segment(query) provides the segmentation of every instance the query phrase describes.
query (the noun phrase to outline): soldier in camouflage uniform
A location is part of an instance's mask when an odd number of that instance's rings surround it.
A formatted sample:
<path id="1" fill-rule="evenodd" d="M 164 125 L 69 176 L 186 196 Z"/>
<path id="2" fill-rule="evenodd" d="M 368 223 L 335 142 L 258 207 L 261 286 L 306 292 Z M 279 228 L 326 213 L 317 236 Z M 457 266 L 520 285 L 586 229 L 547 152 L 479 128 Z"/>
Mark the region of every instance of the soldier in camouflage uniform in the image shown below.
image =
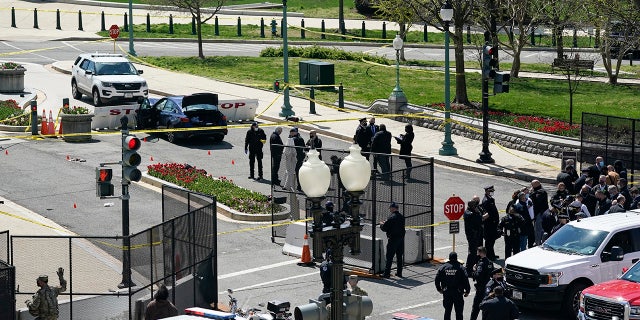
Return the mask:
<path id="1" fill-rule="evenodd" d="M 60 293 L 66 291 L 66 285 L 67 283 L 63 276 L 64 272 L 64 269 L 60 267 L 57 272 L 60 284 L 60 286 L 50 287 L 48 284 L 48 276 L 42 275 L 37 278 L 37 284 L 40 288 L 34 295 L 31 302 L 28 300 L 25 302 L 29 310 L 29 313 L 37 319 L 35 320 L 57 320 L 59 312 L 58 307 L 58 302 L 57 298 Z"/>
<path id="2" fill-rule="evenodd" d="M 358 276 L 356 275 L 350 275 L 348 279 L 348 282 L 351 288 L 351 293 L 355 295 L 366 296 L 368 296 L 367 292 L 358 286 Z"/>

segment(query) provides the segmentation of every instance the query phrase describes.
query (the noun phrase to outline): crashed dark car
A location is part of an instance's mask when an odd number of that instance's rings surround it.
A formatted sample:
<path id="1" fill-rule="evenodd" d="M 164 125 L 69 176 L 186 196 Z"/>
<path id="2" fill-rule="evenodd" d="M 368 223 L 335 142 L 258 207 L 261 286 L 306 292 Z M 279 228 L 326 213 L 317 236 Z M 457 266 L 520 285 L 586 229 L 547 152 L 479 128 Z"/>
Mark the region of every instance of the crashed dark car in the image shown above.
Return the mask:
<path id="1" fill-rule="evenodd" d="M 226 134 L 228 133 L 226 117 L 218 110 L 218 95 L 210 93 L 197 93 L 184 96 L 170 96 L 159 99 L 153 98 L 144 99 L 140 104 L 136 116 L 137 129 L 141 130 L 148 129 L 190 129 L 185 131 L 171 130 L 166 131 L 167 140 L 172 143 L 196 137 L 208 137 L 212 138 L 217 142 L 221 142 Z"/>

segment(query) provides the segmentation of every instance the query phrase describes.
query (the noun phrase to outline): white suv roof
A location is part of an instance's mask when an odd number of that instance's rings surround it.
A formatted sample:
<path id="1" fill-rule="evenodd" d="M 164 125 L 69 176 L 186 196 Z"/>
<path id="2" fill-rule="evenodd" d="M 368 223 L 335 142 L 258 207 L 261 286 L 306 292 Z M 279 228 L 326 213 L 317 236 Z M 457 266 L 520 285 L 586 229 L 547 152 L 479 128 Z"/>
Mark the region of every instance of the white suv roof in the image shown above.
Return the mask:
<path id="1" fill-rule="evenodd" d="M 129 60 L 121 54 L 96 53 L 85 53 L 80 55 L 83 59 L 89 59 L 94 61 L 103 62 L 119 62 L 126 61 L 128 62 Z"/>
<path id="2" fill-rule="evenodd" d="M 596 230 L 600 230 L 609 232 L 616 231 L 639 226 L 640 224 L 640 209 L 630 210 L 630 211 L 608 214 L 600 215 L 573 221 L 568 223 L 578 228 Z"/>

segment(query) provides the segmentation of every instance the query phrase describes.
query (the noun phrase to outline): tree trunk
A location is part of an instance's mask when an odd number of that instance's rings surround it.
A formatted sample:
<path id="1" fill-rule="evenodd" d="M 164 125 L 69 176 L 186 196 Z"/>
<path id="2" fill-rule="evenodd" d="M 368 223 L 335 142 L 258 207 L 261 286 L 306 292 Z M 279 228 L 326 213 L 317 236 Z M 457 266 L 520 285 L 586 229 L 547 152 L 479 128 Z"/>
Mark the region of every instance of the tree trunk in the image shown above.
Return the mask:
<path id="1" fill-rule="evenodd" d="M 202 32 L 201 28 L 202 26 L 202 18 L 200 12 L 197 12 L 196 17 L 196 21 L 198 48 L 198 56 L 201 60 L 205 58 L 203 51 Z"/>
<path id="2" fill-rule="evenodd" d="M 519 76 L 519 72 L 521 65 L 521 61 L 520 52 L 517 52 L 513 57 L 512 68 L 510 73 L 511 77 L 517 78 Z"/>
<path id="3" fill-rule="evenodd" d="M 555 31 L 556 42 L 556 46 L 557 58 L 559 59 L 563 59 L 564 57 L 563 33 L 564 27 L 557 27 L 553 30 Z"/>
<path id="4" fill-rule="evenodd" d="M 456 86 L 455 90 L 456 92 L 454 101 L 458 103 L 468 105 L 469 101 L 467 93 L 466 83 L 464 51 L 463 30 L 463 26 L 454 25 L 454 36 L 452 37 L 454 45 L 455 69 L 456 70 L 455 75 Z"/>

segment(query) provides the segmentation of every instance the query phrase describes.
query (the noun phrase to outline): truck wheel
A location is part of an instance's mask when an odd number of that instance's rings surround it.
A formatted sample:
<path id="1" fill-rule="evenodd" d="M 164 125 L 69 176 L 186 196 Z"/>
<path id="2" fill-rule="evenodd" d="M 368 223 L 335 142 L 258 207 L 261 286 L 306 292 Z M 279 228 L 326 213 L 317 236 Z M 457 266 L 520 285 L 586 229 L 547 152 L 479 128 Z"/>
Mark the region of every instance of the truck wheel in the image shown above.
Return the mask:
<path id="1" fill-rule="evenodd" d="M 582 282 L 571 284 L 565 294 L 563 305 L 563 310 L 566 315 L 574 319 L 577 317 L 579 306 L 579 298 L 582 291 L 590 285 Z"/>
<path id="2" fill-rule="evenodd" d="M 73 98 L 78 100 L 81 99 L 82 95 L 82 94 L 78 89 L 77 84 L 75 80 L 72 80 L 71 86 L 72 88 L 72 94 Z"/>
<path id="3" fill-rule="evenodd" d="M 94 88 L 92 93 L 93 103 L 95 107 L 101 106 L 102 104 L 101 98 L 99 92 L 97 88 Z"/>

